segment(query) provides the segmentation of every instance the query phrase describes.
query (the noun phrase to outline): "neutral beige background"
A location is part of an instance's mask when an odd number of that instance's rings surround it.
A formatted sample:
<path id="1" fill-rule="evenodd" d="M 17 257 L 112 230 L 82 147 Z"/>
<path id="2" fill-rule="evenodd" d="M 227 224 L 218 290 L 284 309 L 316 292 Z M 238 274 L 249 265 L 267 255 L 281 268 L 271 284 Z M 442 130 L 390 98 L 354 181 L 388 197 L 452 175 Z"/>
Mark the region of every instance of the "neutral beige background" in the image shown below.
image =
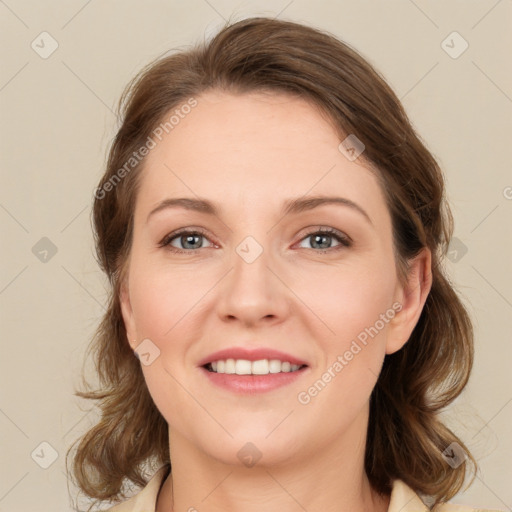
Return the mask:
<path id="1" fill-rule="evenodd" d="M 74 398 L 85 348 L 103 312 L 106 284 L 95 263 L 89 217 L 93 190 L 104 165 L 107 147 L 116 130 L 113 109 L 125 84 L 146 62 L 169 49 L 193 43 L 213 33 L 231 15 L 235 20 L 258 14 L 305 22 L 329 31 L 353 45 L 383 73 L 404 103 L 413 122 L 447 174 L 448 194 L 455 216 L 457 242 L 448 268 L 476 319 L 476 364 L 469 387 L 450 412 L 450 424 L 466 441 L 481 465 L 472 488 L 452 501 L 512 511 L 512 441 L 511 332 L 512 294 L 511 263 L 512 174 L 510 169 L 512 121 L 512 0 L 451 1 L 437 0 L 314 1 L 294 0 L 239 2 L 234 0 L 148 1 L 34 1 L 0 0 L 2 69 L 0 74 L 2 187 L 0 193 L 0 223 L 2 238 L 0 285 L 2 340 L 0 415 L 2 462 L 0 477 L 0 512 L 71 510 L 63 457 L 70 444 L 94 422 L 96 411 L 87 413 L 88 404 Z M 445 51 L 457 52 L 463 43 L 456 35 L 441 43 L 455 30 L 470 46 L 456 59 Z M 52 47 L 45 30 L 58 44 L 57 50 L 45 59 L 39 55 Z M 38 242 L 47 236 L 58 252 L 43 254 L 48 241 Z M 39 466 L 51 463 L 54 449 L 59 456 L 46 470 Z"/>

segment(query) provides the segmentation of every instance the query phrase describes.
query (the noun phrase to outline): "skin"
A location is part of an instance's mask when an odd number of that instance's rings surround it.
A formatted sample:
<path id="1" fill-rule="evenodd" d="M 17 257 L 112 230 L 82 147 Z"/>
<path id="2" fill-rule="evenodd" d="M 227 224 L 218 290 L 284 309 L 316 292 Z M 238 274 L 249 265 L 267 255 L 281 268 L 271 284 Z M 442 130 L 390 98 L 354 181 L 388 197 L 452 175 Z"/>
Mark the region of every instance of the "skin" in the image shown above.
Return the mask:
<path id="1" fill-rule="evenodd" d="M 229 94 L 213 90 L 198 97 L 198 105 L 147 155 L 135 207 L 133 242 L 121 295 L 123 317 L 132 350 L 148 337 L 161 353 L 151 364 L 142 366 L 148 389 L 168 425 L 172 472 L 159 493 L 157 511 L 219 511 L 387 511 L 390 497 L 378 495 L 370 486 L 363 466 L 370 397 L 385 356 L 400 349 L 407 341 L 418 320 L 431 286 L 431 253 L 425 248 L 412 262 L 407 283 L 398 280 L 393 252 L 391 220 L 379 182 L 360 158 L 350 162 L 338 149 L 340 138 L 319 111 L 304 100 L 276 93 Z M 308 361 L 308 369 L 291 384 L 263 394 L 241 395 L 213 386 L 198 367 L 199 360 L 215 351 L 233 346 L 272 347 Z M 297 394 L 308 389 L 348 348 L 357 335 L 376 322 L 396 301 L 403 307 L 306 406 L 298 401 Z M 296 214 L 281 215 L 282 202 L 306 195 L 333 195 L 350 199 L 365 210 L 370 220 L 351 207 L 330 204 Z M 219 216 L 170 207 L 147 217 L 162 200 L 176 197 L 202 197 L 220 204 Z M 158 246 L 165 236 L 183 227 L 204 229 L 207 235 L 191 241 L 177 236 L 167 248 Z M 248 264 L 235 249 L 249 235 L 264 249 L 256 260 Z M 353 240 L 350 247 L 344 246 L 332 235 L 321 246 L 314 244 L 318 227 L 332 227 Z M 250 441 L 262 455 L 254 467 L 246 467 L 236 455 Z"/>

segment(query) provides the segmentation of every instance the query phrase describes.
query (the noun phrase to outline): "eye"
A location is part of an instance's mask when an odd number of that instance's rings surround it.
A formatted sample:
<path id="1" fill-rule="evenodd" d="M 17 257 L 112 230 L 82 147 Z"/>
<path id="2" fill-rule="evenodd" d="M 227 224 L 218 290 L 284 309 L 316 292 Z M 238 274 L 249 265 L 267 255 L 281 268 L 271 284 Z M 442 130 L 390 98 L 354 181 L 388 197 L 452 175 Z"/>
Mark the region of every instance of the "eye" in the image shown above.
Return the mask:
<path id="1" fill-rule="evenodd" d="M 334 250 L 339 250 L 345 247 L 350 247 L 352 243 L 349 237 L 338 231 L 332 228 L 321 228 L 310 232 L 301 240 L 304 241 L 309 240 L 311 245 L 310 249 L 316 250 L 316 252 L 325 253 Z M 333 247 L 331 244 L 333 239 L 337 240 L 339 244 Z"/>
<path id="2" fill-rule="evenodd" d="M 159 247 L 167 247 L 170 251 L 178 253 L 195 252 L 196 249 L 208 248 L 202 244 L 208 239 L 204 231 L 198 227 L 194 229 L 182 229 L 165 236 L 163 240 L 159 243 Z M 339 231 L 332 228 L 319 228 L 308 233 L 301 241 L 302 242 L 310 239 L 311 247 L 308 247 L 316 252 L 324 253 L 341 249 L 352 245 L 351 239 Z M 332 246 L 332 240 L 337 240 L 338 245 Z M 176 247 L 177 243 L 181 247 Z"/>
<path id="3" fill-rule="evenodd" d="M 173 252 L 181 253 L 190 252 L 194 252 L 194 250 L 204 248 L 203 243 L 207 238 L 204 232 L 200 229 L 183 229 L 172 233 L 166 236 L 159 244 L 160 247 L 166 247 Z M 181 247 L 176 247 L 175 243 L 181 244 Z"/>

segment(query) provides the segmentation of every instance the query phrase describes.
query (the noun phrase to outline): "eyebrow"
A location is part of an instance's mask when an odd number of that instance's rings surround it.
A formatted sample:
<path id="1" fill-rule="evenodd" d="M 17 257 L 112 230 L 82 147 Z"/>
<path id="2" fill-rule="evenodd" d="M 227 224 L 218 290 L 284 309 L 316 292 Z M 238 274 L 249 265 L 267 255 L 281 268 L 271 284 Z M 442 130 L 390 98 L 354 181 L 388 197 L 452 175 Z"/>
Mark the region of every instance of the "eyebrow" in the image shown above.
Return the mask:
<path id="1" fill-rule="evenodd" d="M 307 196 L 288 200 L 284 202 L 281 212 L 283 216 L 291 214 L 297 214 L 302 212 L 311 210 L 324 205 L 342 205 L 360 213 L 370 224 L 373 224 L 370 217 L 364 209 L 356 203 L 347 198 L 332 196 Z M 219 205 L 211 201 L 200 198 L 183 198 L 167 198 L 158 203 L 154 209 L 148 214 L 147 222 L 152 215 L 165 209 L 174 208 L 182 208 L 214 216 L 219 216 L 220 210 Z"/>

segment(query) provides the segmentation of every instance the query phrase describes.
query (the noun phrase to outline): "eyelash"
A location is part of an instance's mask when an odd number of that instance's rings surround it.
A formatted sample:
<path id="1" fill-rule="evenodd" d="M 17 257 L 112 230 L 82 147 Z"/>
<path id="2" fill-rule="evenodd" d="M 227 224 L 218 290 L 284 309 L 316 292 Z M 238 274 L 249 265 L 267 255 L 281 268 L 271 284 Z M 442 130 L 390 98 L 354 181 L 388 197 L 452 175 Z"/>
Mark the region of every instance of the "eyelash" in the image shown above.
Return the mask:
<path id="1" fill-rule="evenodd" d="M 300 241 L 317 234 L 326 234 L 331 236 L 339 241 L 340 245 L 326 249 L 317 249 L 311 248 L 310 250 L 322 254 L 351 247 L 352 243 L 349 237 L 332 228 L 320 228 L 313 231 L 306 233 Z M 165 247 L 172 252 L 177 253 L 192 253 L 205 248 L 192 249 L 184 250 L 176 248 L 170 245 L 173 240 L 183 235 L 200 235 L 208 239 L 206 232 L 200 228 L 190 229 L 185 228 L 169 234 L 165 236 L 163 240 L 159 243 L 159 247 Z"/>

